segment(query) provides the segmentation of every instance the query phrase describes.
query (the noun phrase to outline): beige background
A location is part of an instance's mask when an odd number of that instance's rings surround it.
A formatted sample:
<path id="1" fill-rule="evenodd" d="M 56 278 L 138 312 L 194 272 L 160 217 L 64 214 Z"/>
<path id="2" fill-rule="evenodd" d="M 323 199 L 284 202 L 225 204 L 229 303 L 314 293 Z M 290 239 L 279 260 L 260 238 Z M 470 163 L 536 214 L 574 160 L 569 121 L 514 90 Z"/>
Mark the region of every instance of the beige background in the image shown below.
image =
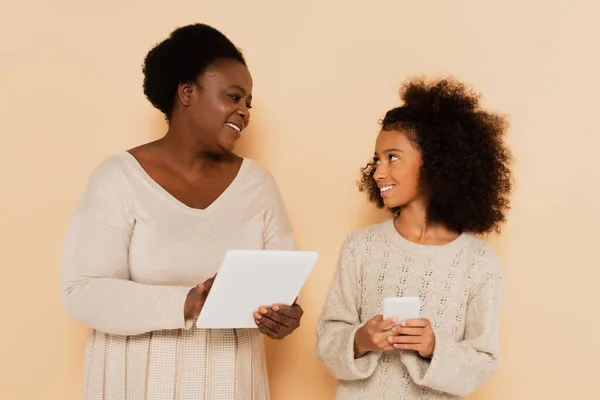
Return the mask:
<path id="1" fill-rule="evenodd" d="M 511 116 L 510 143 L 516 156 L 517 183 L 510 222 L 500 237 L 489 238 L 503 260 L 508 282 L 502 317 L 502 364 L 499 373 L 472 399 L 600 399 L 598 303 L 600 199 L 598 119 L 600 115 L 598 2 L 573 1 L 355 1 L 173 1 L 111 0 L 88 2 L 70 0 L 3 2 L 0 8 L 0 133 L 2 138 L 0 164 L 0 263 L 3 273 L 0 294 L 0 399 L 79 399 L 86 328 L 68 321 L 59 303 L 58 272 L 60 249 L 66 225 L 89 172 L 105 156 L 160 136 L 166 128 L 159 114 L 143 99 L 140 64 L 147 50 L 176 26 L 198 21 L 214 24 L 244 50 L 255 80 L 253 121 L 240 150 L 268 166 L 280 184 L 302 249 L 317 249 L 322 256 L 305 289 L 306 314 L 301 330 L 285 341 L 268 346 L 274 400 L 331 399 L 336 383 L 314 357 L 315 323 L 325 297 L 342 239 L 351 231 L 387 217 L 373 210 L 355 188 L 359 168 L 371 155 L 379 120 L 387 109 L 397 105 L 397 87 L 408 75 L 449 73 L 467 81 L 484 93 L 484 104 Z"/>

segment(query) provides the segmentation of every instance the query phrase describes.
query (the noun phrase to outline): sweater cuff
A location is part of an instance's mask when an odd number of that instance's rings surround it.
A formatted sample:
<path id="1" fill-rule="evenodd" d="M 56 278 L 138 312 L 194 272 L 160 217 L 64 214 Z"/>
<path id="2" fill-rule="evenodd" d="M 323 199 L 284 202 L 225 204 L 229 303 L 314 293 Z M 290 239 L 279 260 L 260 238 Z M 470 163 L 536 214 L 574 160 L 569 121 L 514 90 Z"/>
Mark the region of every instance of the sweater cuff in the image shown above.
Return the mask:
<path id="1" fill-rule="evenodd" d="M 444 335 L 435 333 L 435 346 L 431 359 L 427 359 L 420 356 L 417 352 L 409 351 L 404 353 L 402 358 L 406 366 L 413 381 L 419 385 L 435 389 L 439 388 L 443 386 L 443 379 L 448 376 L 448 371 L 454 367 L 445 365 L 449 358 L 448 355 L 452 340 Z"/>
<path id="2" fill-rule="evenodd" d="M 355 359 L 354 346 L 354 342 L 356 333 L 364 324 L 361 324 L 353 328 L 347 338 L 346 349 L 346 362 L 351 373 L 356 379 L 365 379 L 370 377 L 374 372 L 381 356 L 381 352 L 371 352 L 367 353 L 361 357 Z"/>
<path id="3" fill-rule="evenodd" d="M 423 383 L 431 387 L 438 386 L 435 384 L 437 377 L 447 375 L 447 370 L 443 363 L 449 358 L 446 355 L 449 349 L 450 341 L 442 334 L 436 334 L 435 339 L 435 345 L 432 357 L 428 362 L 428 367 L 425 369 L 423 377 Z"/>
<path id="4" fill-rule="evenodd" d="M 194 287 L 174 287 L 171 295 L 163 299 L 163 303 L 160 307 L 164 310 L 163 317 L 167 320 L 165 326 L 171 327 L 171 329 L 190 329 L 193 325 L 195 321 L 193 320 L 186 320 L 184 314 L 184 307 L 189 291 Z"/>

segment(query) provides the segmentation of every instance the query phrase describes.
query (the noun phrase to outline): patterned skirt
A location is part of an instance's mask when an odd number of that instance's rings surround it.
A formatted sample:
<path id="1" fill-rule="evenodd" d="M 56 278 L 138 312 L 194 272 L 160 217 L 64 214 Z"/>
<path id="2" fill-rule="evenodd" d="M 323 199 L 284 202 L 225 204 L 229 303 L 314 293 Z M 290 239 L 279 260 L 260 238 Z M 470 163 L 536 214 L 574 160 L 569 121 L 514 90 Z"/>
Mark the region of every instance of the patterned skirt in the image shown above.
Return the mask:
<path id="1" fill-rule="evenodd" d="M 202 330 L 194 327 L 188 330 L 157 331 L 135 336 L 118 336 L 92 330 L 87 339 L 83 386 L 83 400 L 90 400 L 269 400 L 269 393 L 263 336 L 255 329 Z"/>

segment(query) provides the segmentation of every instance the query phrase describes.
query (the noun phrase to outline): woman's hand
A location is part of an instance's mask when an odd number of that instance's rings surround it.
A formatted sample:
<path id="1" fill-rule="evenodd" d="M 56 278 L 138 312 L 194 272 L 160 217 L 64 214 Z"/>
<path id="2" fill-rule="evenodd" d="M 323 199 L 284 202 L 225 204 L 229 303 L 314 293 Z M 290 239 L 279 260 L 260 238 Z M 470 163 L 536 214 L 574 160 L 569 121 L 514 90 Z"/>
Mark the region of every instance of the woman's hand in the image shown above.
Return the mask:
<path id="1" fill-rule="evenodd" d="M 358 358 L 369 352 L 376 352 L 389 351 L 394 349 L 394 346 L 390 343 L 389 338 L 397 334 L 392 330 L 385 330 L 395 324 L 398 320 L 394 317 L 384 321 L 382 315 L 377 315 L 356 331 L 354 342 L 354 348 L 355 358 Z"/>
<path id="2" fill-rule="evenodd" d="M 186 321 L 190 320 L 197 317 L 200 313 L 203 306 L 209 293 L 213 283 L 216 275 L 211 278 L 191 289 L 188 294 L 185 302 L 184 309 L 184 317 Z"/>
<path id="3" fill-rule="evenodd" d="M 303 310 L 299 304 L 295 303 L 291 306 L 281 305 L 275 305 L 271 307 L 262 306 L 254 315 L 255 322 L 260 332 L 273 339 L 282 339 L 290 334 L 299 327 L 301 318 L 303 314 Z"/>
<path id="4" fill-rule="evenodd" d="M 417 351 L 423 358 L 431 358 L 435 348 L 435 335 L 432 329 L 430 321 L 427 319 L 414 319 L 405 321 L 399 326 L 394 327 L 393 331 L 398 335 L 389 337 L 389 341 L 396 349 L 411 350 Z"/>

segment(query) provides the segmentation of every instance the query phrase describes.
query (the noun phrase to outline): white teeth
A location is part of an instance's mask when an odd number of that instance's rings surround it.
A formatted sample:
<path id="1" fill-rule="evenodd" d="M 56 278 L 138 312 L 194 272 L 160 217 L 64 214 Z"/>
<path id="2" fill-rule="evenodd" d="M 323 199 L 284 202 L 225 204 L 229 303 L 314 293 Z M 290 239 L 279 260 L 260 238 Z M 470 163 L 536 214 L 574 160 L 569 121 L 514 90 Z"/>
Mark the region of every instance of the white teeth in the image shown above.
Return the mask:
<path id="1" fill-rule="evenodd" d="M 381 193 L 382 192 L 385 192 L 390 190 L 394 187 L 391 185 L 389 186 L 388 186 L 380 188 Z"/>
<path id="2" fill-rule="evenodd" d="M 236 125 L 235 125 L 231 123 L 226 123 L 226 125 L 234 129 L 239 133 L 241 132 L 241 128 Z"/>

